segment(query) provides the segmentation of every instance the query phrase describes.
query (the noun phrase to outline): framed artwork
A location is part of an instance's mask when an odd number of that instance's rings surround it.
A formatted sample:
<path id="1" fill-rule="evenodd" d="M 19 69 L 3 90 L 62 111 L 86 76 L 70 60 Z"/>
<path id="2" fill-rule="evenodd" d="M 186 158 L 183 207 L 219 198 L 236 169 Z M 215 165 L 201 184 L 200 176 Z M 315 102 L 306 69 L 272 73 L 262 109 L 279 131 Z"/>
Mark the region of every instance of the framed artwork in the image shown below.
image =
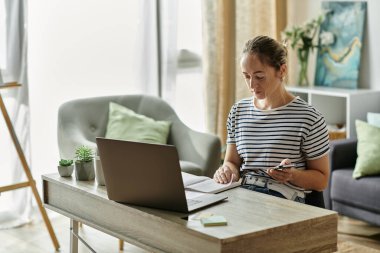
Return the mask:
<path id="1" fill-rule="evenodd" d="M 322 10 L 326 15 L 320 29 L 319 39 L 320 45 L 317 56 L 316 73 L 314 82 L 315 86 L 322 86 L 342 88 L 349 88 L 353 89 L 358 87 L 358 83 L 360 64 L 362 44 L 367 4 L 366 2 L 322 2 Z"/>

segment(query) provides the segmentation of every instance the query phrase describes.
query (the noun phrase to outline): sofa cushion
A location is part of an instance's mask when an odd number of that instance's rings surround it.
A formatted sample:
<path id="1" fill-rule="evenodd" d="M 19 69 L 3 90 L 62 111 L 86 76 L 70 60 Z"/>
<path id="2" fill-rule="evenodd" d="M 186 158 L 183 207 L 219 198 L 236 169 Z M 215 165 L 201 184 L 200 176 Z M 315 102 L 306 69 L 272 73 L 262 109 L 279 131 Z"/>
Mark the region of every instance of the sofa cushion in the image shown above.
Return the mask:
<path id="1" fill-rule="evenodd" d="M 110 102 L 109 105 L 109 117 L 105 137 L 107 138 L 125 140 L 141 142 L 153 143 L 158 144 L 166 144 L 169 133 L 171 123 L 167 121 L 156 121 L 153 119 L 140 114 L 135 113 L 134 111 L 116 103 Z"/>
<path id="2" fill-rule="evenodd" d="M 380 175 L 380 128 L 359 120 L 356 120 L 356 127 L 358 142 L 357 146 L 357 150 L 358 158 L 357 157 L 355 168 L 352 176 L 355 178 L 359 178 L 365 176 L 376 175 Z"/>
<path id="3" fill-rule="evenodd" d="M 331 198 L 333 202 L 336 201 L 352 206 L 375 212 L 380 214 L 380 176 L 363 177 L 359 179 L 352 179 L 352 169 L 340 169 L 332 172 L 331 178 L 332 176 L 331 189 Z M 333 208 L 334 210 L 334 203 Z"/>

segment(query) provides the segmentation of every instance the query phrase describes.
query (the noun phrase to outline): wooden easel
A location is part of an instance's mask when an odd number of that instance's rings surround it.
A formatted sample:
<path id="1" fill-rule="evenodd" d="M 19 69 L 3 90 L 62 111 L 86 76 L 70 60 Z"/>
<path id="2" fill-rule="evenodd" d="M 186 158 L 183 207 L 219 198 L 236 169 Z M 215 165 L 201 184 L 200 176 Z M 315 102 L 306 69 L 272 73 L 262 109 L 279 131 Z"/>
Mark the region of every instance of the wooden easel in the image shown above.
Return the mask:
<path id="1" fill-rule="evenodd" d="M 42 204 L 42 202 L 36 187 L 35 182 L 33 178 L 22 149 L 15 132 L 4 103 L 0 92 L 0 107 L 12 139 L 14 144 L 23 167 L 25 173 L 27 177 L 27 181 L 23 182 L 0 187 L 0 193 L 2 192 L 14 190 L 25 187 L 31 187 L 32 191 L 37 203 L 42 216 L 51 238 L 55 248 L 57 252 L 60 246 L 57 239 L 45 209 Z M 3 85 L 0 85 L 0 89 L 16 87 L 20 87 L 22 85 L 15 83 L 7 83 Z"/>

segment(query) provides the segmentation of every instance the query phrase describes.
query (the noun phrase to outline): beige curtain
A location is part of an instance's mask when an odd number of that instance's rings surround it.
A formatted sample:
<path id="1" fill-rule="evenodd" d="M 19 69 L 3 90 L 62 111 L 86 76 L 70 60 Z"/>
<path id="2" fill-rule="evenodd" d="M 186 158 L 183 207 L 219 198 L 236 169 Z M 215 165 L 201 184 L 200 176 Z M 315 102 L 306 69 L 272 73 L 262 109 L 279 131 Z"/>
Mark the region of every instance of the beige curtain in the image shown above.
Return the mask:
<path id="1" fill-rule="evenodd" d="M 259 35 L 267 35 L 275 38 L 280 39 L 280 33 L 284 28 L 286 24 L 286 0 L 206 0 L 202 2 L 203 28 L 203 61 L 204 83 L 206 98 L 206 118 L 207 126 L 209 131 L 216 134 L 220 137 L 223 144 L 226 142 L 226 120 L 230 109 L 234 102 L 242 98 L 251 96 L 241 76 L 239 63 L 241 50 L 245 42 L 249 39 Z"/>

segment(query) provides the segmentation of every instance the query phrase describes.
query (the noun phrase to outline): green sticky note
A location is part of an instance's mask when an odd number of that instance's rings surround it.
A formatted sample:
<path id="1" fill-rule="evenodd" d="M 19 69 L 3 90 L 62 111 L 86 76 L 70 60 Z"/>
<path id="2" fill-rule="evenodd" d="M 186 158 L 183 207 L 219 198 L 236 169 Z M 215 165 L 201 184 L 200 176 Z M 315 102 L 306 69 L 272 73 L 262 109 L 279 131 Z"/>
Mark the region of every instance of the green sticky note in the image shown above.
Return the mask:
<path id="1" fill-rule="evenodd" d="M 225 217 L 220 215 L 213 215 L 213 216 L 201 218 L 201 223 L 205 226 L 222 226 L 227 225 L 227 221 Z"/>

